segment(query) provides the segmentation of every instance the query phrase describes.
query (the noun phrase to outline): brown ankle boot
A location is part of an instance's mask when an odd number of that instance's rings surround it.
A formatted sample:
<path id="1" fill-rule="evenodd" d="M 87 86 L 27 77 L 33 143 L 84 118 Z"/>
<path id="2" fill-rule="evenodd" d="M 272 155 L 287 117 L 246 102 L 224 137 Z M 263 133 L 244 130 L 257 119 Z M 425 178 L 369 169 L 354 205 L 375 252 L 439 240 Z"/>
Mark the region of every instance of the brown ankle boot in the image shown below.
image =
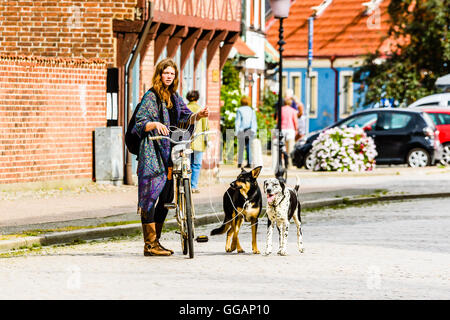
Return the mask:
<path id="1" fill-rule="evenodd" d="M 163 247 L 159 241 L 159 240 L 161 236 L 163 225 L 163 223 L 157 223 L 155 224 L 156 232 L 156 239 L 160 247 L 167 251 L 171 252 L 172 255 L 174 252 L 173 250 Z"/>
<path id="2" fill-rule="evenodd" d="M 162 248 L 159 244 L 156 237 L 156 228 L 155 223 L 150 223 L 148 224 L 142 224 L 143 228 L 143 233 L 145 245 L 144 246 L 144 256 L 170 256 L 172 253 L 169 251 Z"/>

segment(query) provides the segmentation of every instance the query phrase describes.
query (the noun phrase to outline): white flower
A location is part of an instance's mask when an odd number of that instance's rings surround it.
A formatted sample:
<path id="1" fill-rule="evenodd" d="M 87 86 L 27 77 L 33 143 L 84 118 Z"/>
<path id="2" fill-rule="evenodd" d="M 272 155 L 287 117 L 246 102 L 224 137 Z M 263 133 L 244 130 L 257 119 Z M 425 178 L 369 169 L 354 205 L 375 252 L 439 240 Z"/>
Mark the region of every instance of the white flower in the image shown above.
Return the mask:
<path id="1" fill-rule="evenodd" d="M 368 137 L 362 129 L 358 127 L 353 128 L 349 127 L 342 128 L 336 127 L 321 133 L 317 139 L 313 143 L 312 151 L 315 161 L 313 170 L 317 170 L 352 171 L 372 170 L 375 165 L 374 159 L 377 154 L 375 146 L 372 138 Z"/>

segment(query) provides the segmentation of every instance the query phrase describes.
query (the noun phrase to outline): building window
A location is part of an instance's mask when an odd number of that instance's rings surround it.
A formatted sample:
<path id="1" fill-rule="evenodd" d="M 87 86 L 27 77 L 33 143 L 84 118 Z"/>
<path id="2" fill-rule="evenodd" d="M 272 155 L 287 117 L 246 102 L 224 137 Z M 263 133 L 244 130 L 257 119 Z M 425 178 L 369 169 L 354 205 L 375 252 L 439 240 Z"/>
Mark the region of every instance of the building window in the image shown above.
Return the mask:
<path id="1" fill-rule="evenodd" d="M 106 114 L 107 122 L 107 126 L 117 126 L 118 124 L 118 84 L 118 68 L 108 68 L 107 71 L 107 116 Z"/>
<path id="2" fill-rule="evenodd" d="M 261 8 L 260 4 L 260 0 L 254 0 L 254 11 L 255 9 L 254 16 L 255 17 L 254 20 L 255 20 L 254 26 L 257 30 L 259 28 L 260 24 L 260 8 Z"/>
<path id="3" fill-rule="evenodd" d="M 260 18 L 259 29 L 264 31 L 265 12 L 265 4 L 263 0 L 259 0 L 259 16 Z"/>
<path id="4" fill-rule="evenodd" d="M 253 27 L 255 23 L 255 18 L 254 14 L 255 12 L 255 8 L 254 1 L 256 0 L 249 0 L 250 6 L 249 4 L 250 17 L 249 15 L 250 19 L 250 27 Z"/>
<path id="5" fill-rule="evenodd" d="M 194 51 L 193 49 L 187 60 L 182 73 L 182 97 L 185 99 L 187 93 L 192 90 L 194 89 Z"/>
<path id="6" fill-rule="evenodd" d="M 204 107 L 206 104 L 206 96 L 207 92 L 206 88 L 207 84 L 207 68 L 206 63 L 207 65 L 206 56 L 207 52 L 205 49 L 204 51 L 195 71 L 195 90 L 199 91 L 200 97 L 198 102 L 200 106 Z"/>
<path id="7" fill-rule="evenodd" d="M 162 60 L 166 58 L 167 58 L 167 47 L 164 47 L 164 48 L 157 61 L 155 65 L 155 66 Z"/>
<path id="8" fill-rule="evenodd" d="M 301 73 L 295 72 L 291 72 L 290 75 L 290 89 L 292 90 L 294 98 L 298 104 L 301 100 Z"/>
<path id="9" fill-rule="evenodd" d="M 317 72 L 311 72 L 311 102 L 309 116 L 313 118 L 317 117 L 318 111 L 318 76 Z"/>
<path id="10" fill-rule="evenodd" d="M 353 110 L 353 71 L 345 71 L 340 73 L 340 116 L 345 117 L 351 114 Z"/>
<path id="11" fill-rule="evenodd" d="M 181 62 L 181 46 L 178 46 L 176 53 L 174 58 L 177 66 L 180 66 Z M 179 94 L 182 96 L 182 84 L 180 84 L 177 89 Z M 179 72 L 180 75 L 182 73 L 180 69 Z"/>

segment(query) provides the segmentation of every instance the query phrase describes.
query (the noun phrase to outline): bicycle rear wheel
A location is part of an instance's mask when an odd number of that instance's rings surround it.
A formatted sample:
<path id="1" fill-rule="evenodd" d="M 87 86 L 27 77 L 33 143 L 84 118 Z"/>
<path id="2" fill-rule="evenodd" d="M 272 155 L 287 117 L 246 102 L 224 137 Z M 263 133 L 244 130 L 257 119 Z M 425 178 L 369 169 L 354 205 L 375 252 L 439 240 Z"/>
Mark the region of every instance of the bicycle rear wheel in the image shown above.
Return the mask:
<path id="1" fill-rule="evenodd" d="M 176 214 L 177 220 L 179 224 L 180 230 L 181 246 L 183 255 L 186 255 L 188 252 L 188 245 L 186 229 L 185 216 L 186 212 L 185 209 L 186 205 L 185 201 L 184 192 L 180 192 L 181 189 L 184 188 L 182 181 L 177 179 L 176 186 L 177 184 L 177 210 Z"/>
<path id="2" fill-rule="evenodd" d="M 183 183 L 184 185 L 184 197 L 185 203 L 183 204 L 184 206 L 185 212 L 184 210 L 186 225 L 187 243 L 189 254 L 189 258 L 193 258 L 194 256 L 194 246 L 193 242 L 194 234 L 194 230 L 192 212 L 191 192 L 190 183 L 189 179 L 184 179 Z"/>

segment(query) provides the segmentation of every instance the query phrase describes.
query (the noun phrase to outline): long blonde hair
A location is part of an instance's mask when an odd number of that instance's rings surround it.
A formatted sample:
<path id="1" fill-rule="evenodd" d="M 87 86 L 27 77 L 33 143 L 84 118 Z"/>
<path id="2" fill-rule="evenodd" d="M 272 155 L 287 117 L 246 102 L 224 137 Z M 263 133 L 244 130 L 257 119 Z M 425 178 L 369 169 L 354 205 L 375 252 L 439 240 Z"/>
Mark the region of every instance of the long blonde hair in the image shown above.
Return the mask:
<path id="1" fill-rule="evenodd" d="M 171 98 L 171 95 L 177 91 L 179 82 L 179 75 L 178 68 L 175 62 L 171 58 L 167 58 L 162 60 L 156 65 L 152 80 L 153 87 L 158 94 L 161 100 L 166 102 L 167 108 L 172 108 L 173 106 Z M 171 85 L 167 88 L 163 83 L 161 78 L 163 71 L 168 67 L 172 67 L 175 71 L 175 76 L 173 81 Z"/>

